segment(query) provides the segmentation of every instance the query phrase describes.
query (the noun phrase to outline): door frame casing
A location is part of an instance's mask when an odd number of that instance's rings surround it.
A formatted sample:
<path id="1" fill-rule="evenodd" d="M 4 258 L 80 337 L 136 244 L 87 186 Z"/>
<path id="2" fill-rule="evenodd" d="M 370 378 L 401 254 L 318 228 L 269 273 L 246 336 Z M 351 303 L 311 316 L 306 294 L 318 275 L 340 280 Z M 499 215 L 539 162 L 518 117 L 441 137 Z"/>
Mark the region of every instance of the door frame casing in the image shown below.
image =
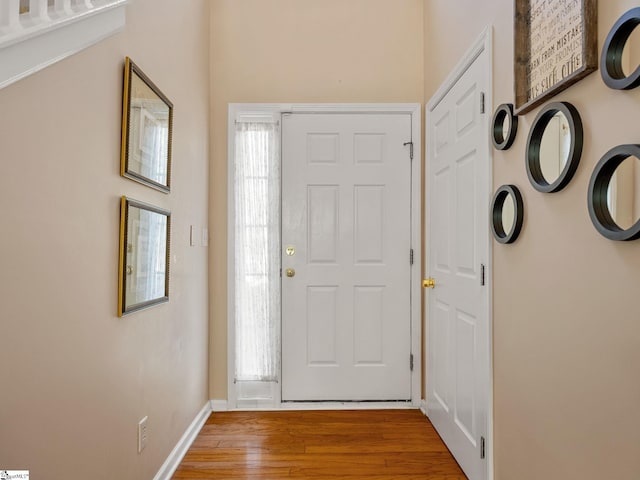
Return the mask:
<path id="1" fill-rule="evenodd" d="M 490 136 L 489 128 L 493 105 L 493 31 L 491 26 L 486 26 L 471 47 L 464 55 L 453 70 L 446 78 L 425 106 L 425 136 L 426 148 L 424 178 L 425 191 L 429 186 L 428 175 L 429 167 L 434 157 L 434 146 L 428 141 L 429 129 L 433 111 L 446 96 L 457 82 L 482 53 L 488 55 L 483 73 L 486 87 L 484 102 L 483 124 L 486 125 L 484 139 L 480 152 L 487 157 L 487 188 L 490 196 L 493 189 L 493 152 Z M 487 399 L 486 397 L 487 418 L 485 448 L 487 463 L 487 479 L 492 480 L 494 476 L 493 431 L 493 349 L 492 341 L 493 323 L 493 254 L 493 241 L 487 228 L 487 247 L 485 252 L 487 264 L 485 275 L 486 283 L 486 308 L 484 312 L 487 320 L 487 342 L 485 346 L 488 356 L 485 374 Z M 429 343 L 428 338 L 430 326 L 429 317 L 431 298 L 427 295 L 424 312 L 425 322 L 425 359 L 429 358 Z M 430 208 L 425 208 L 425 242 L 431 242 L 431 221 Z M 423 411 L 426 415 L 429 407 L 427 403 L 428 397 L 428 367 L 423 370 L 425 375 L 424 381 L 426 398 L 423 407 Z M 424 262 L 423 266 L 425 273 L 429 272 L 429 245 L 427 244 L 423 258 Z M 489 203 L 487 203 L 487 218 L 479 220 L 489 222 Z M 425 192 L 425 202 L 427 201 L 429 192 Z"/>
<path id="2" fill-rule="evenodd" d="M 411 323 L 411 352 L 414 356 L 413 369 L 411 373 L 411 406 L 418 408 L 421 402 L 422 370 L 422 319 L 421 300 L 422 230 L 421 225 L 422 213 L 421 190 L 422 174 L 421 103 L 328 103 L 324 104 L 302 103 L 229 103 L 228 108 L 227 185 L 227 331 L 227 408 L 233 410 L 241 408 L 273 409 L 296 407 L 289 403 L 282 405 L 280 388 L 271 388 L 272 398 L 261 401 L 240 403 L 234 381 L 235 368 L 235 255 L 232 247 L 235 243 L 235 192 L 234 188 L 235 166 L 235 124 L 236 120 L 263 119 L 269 117 L 278 121 L 284 113 L 329 114 L 411 114 L 411 138 L 407 140 L 413 142 L 413 159 L 411 163 L 411 241 L 414 257 L 410 275 Z M 348 404 L 331 404 L 334 408 L 359 406 L 356 401 Z M 364 402 L 360 405 L 365 408 L 371 407 L 369 402 Z M 316 408 L 320 406 L 314 403 L 312 407 Z"/>

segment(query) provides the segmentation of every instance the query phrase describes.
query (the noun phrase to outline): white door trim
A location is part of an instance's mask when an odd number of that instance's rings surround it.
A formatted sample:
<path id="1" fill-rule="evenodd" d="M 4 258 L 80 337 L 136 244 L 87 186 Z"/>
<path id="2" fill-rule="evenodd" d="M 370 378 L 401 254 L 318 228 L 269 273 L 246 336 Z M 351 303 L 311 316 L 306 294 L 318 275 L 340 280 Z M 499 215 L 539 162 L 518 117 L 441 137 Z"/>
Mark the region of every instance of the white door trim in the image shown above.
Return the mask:
<path id="1" fill-rule="evenodd" d="M 274 104 L 230 103 L 228 107 L 227 187 L 228 185 L 227 230 L 227 362 L 228 409 L 233 410 L 238 408 L 238 400 L 234 383 L 235 361 L 235 330 L 234 326 L 235 278 L 235 261 L 233 247 L 235 241 L 234 234 L 235 200 L 234 183 L 235 135 L 234 121 L 243 118 L 262 118 L 269 116 L 279 119 L 283 113 L 341 113 L 345 114 L 380 113 L 398 114 L 403 113 L 411 115 L 412 130 L 411 137 L 413 144 L 411 214 L 411 241 L 414 252 L 414 262 L 411 271 L 411 351 L 414 356 L 414 367 L 411 379 L 412 394 L 411 405 L 416 408 L 420 406 L 421 396 L 422 364 L 420 360 L 422 352 L 421 269 L 422 262 L 421 255 L 422 236 L 421 221 L 422 216 L 421 187 L 422 176 L 421 153 L 421 103 L 313 104 L 294 104 L 278 103 Z M 281 408 L 280 392 L 276 392 L 271 402 L 271 408 Z M 259 403 L 255 408 L 270 408 L 265 403 Z"/>
<path id="2" fill-rule="evenodd" d="M 493 74 L 492 70 L 493 62 L 493 49 L 492 26 L 487 26 L 428 102 L 426 106 L 425 138 L 428 138 L 428 130 L 432 112 L 483 51 L 487 54 L 489 68 L 484 71 L 487 88 L 485 94 L 485 118 L 490 119 L 492 114 L 493 96 Z M 487 479 L 492 480 L 494 476 L 493 437 L 493 348 L 492 343 L 493 321 L 493 282 L 492 269 L 493 265 L 492 250 L 493 240 L 489 239 L 487 246 L 486 257 L 488 261 L 486 275 L 486 282 L 487 308 L 485 313 L 488 321 L 487 349 L 489 357 L 489 364 L 486 372 L 487 392 L 487 436 L 486 441 Z M 489 139 L 489 130 L 487 127 L 483 152 L 489 160 L 488 184 L 488 191 L 493 192 L 493 174 L 492 170 L 493 160 L 493 152 L 491 143 Z M 426 173 L 434 155 L 433 145 L 427 144 L 426 151 L 425 185 L 429 185 Z M 427 338 L 429 334 L 429 296 L 427 295 L 424 312 L 426 319 L 425 326 Z M 425 231 L 430 232 L 431 219 L 429 213 L 429 208 L 425 210 Z M 424 262 L 424 272 L 430 272 L 428 263 L 429 255 L 425 249 Z M 429 345 L 426 341 L 425 348 L 425 358 L 429 358 Z M 489 222 L 489 205 L 487 205 L 487 215 L 485 221 Z M 491 121 L 487 120 L 487 126 Z"/>

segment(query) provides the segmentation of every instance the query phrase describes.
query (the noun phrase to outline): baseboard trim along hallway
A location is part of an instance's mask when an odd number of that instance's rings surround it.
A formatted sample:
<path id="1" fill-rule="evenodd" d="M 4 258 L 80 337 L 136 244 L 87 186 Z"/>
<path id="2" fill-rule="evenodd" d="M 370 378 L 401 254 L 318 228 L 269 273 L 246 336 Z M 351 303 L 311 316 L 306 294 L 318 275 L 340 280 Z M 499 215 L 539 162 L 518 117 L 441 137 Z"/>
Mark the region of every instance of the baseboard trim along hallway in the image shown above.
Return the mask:
<path id="1" fill-rule="evenodd" d="M 197 437 L 212 412 L 211 404 L 208 400 L 201 410 L 187 429 L 167 458 L 155 476 L 153 480 L 170 480 L 185 455 Z"/>
<path id="2" fill-rule="evenodd" d="M 211 406 L 211 411 L 216 412 L 221 412 L 228 411 L 228 404 L 227 400 L 213 399 L 209 401 Z"/>

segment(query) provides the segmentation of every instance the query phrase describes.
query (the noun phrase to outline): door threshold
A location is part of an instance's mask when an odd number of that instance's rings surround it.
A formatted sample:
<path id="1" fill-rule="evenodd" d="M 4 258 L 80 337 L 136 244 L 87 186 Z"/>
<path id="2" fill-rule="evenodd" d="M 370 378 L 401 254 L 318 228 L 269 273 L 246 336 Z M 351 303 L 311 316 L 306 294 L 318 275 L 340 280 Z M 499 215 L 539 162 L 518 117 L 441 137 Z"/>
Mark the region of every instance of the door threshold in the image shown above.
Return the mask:
<path id="1" fill-rule="evenodd" d="M 397 401 L 392 401 L 288 401 L 275 404 L 267 402 L 260 404 L 255 403 L 250 405 L 246 403 L 235 408 L 220 408 L 216 411 L 263 411 L 261 412 L 273 411 L 334 410 L 420 410 L 420 404 L 416 405 L 409 401 Z"/>
<path id="2" fill-rule="evenodd" d="M 216 411 L 283 411 L 341 410 L 416 410 L 420 409 L 420 404 L 416 405 L 409 401 L 395 401 L 287 401 L 274 404 L 269 402 L 259 403 L 245 403 L 234 408 L 220 408 Z"/>
<path id="3" fill-rule="evenodd" d="M 411 401 L 295 401 L 291 402 L 282 402 L 280 405 L 280 410 L 370 410 L 374 409 L 378 410 L 389 409 L 417 409 L 420 407 L 413 405 Z"/>

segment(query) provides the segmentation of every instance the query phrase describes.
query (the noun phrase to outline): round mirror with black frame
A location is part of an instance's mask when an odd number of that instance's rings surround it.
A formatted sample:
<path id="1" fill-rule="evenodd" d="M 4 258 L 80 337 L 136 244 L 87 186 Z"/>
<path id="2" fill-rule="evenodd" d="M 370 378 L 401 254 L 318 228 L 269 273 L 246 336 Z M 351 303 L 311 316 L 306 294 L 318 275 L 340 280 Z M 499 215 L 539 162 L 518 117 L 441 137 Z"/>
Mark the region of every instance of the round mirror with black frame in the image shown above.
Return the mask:
<path id="1" fill-rule="evenodd" d="M 640 66 L 636 67 L 635 70 L 627 75 L 625 71 L 629 55 L 625 53 L 625 47 L 635 29 L 640 23 L 640 7 L 636 7 L 628 11 L 619 18 L 613 26 L 608 35 L 604 43 L 601 56 L 600 67 L 601 75 L 605 84 L 613 89 L 622 90 L 626 90 L 634 88 L 640 85 Z"/>
<path id="2" fill-rule="evenodd" d="M 491 122 L 492 129 L 491 136 L 494 147 L 499 150 L 507 150 L 513 144 L 517 132 L 518 122 L 518 117 L 514 115 L 513 104 L 500 104 L 497 108 L 493 116 L 492 123 Z"/>
<path id="3" fill-rule="evenodd" d="M 547 105 L 537 114 L 529 133 L 526 149 L 526 167 L 528 178 L 535 189 L 541 192 L 550 193 L 562 190 L 571 180 L 579 164 L 583 146 L 583 128 L 581 118 L 576 108 L 568 102 L 555 102 Z"/>
<path id="4" fill-rule="evenodd" d="M 588 207 L 591 220 L 598 232 L 609 239 L 619 241 L 635 240 L 640 238 L 640 145 L 634 144 L 615 146 L 603 156 L 594 169 L 590 180 L 588 194 Z"/>
<path id="5" fill-rule="evenodd" d="M 518 188 L 514 185 L 503 185 L 497 190 L 492 199 L 490 212 L 491 220 L 490 220 L 492 232 L 497 242 L 504 244 L 509 244 L 514 242 L 518 237 L 522 228 L 524 213 L 524 209 L 522 196 Z"/>

